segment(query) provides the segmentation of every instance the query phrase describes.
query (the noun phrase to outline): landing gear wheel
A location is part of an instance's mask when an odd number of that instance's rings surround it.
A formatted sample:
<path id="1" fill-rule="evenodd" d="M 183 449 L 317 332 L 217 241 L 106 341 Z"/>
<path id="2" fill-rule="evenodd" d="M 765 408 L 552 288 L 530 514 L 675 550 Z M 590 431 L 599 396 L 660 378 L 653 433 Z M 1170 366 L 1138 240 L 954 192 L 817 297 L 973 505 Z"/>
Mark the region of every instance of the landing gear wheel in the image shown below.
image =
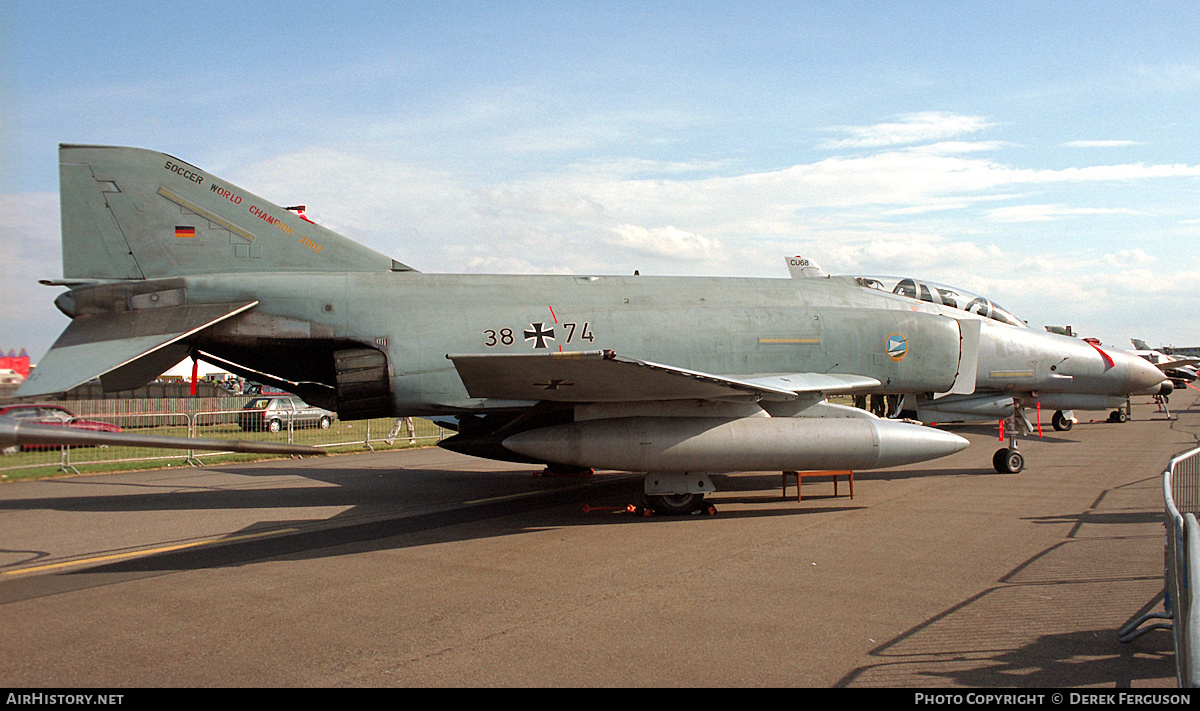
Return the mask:
<path id="1" fill-rule="evenodd" d="M 1003 448 L 996 451 L 993 457 L 993 464 L 996 471 L 1002 473 L 1018 473 L 1023 470 L 1024 464 L 1024 458 L 1020 451 L 1014 448 Z"/>
<path id="2" fill-rule="evenodd" d="M 646 495 L 649 507 L 657 513 L 667 515 L 686 515 L 702 510 L 704 506 L 704 494 L 696 493 L 689 493 L 685 494 Z"/>
<path id="3" fill-rule="evenodd" d="M 1056 411 L 1053 416 L 1052 420 L 1052 424 L 1055 430 L 1060 431 L 1070 431 L 1074 424 L 1072 420 L 1068 418 L 1060 411 Z"/>
<path id="4" fill-rule="evenodd" d="M 1110 415 L 1107 421 L 1111 423 L 1125 423 L 1129 416 L 1122 410 L 1115 410 Z"/>

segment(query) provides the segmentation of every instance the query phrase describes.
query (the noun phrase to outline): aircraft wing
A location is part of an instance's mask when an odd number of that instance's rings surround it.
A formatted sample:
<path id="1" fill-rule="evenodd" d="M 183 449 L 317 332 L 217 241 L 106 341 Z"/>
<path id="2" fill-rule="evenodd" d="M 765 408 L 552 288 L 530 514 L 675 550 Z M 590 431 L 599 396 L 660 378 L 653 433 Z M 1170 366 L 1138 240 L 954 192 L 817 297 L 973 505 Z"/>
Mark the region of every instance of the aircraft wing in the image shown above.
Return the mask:
<path id="1" fill-rule="evenodd" d="M 1200 364 L 1200 358 L 1181 358 L 1171 361 L 1166 361 L 1154 363 L 1160 370 L 1168 370 L 1183 367 L 1193 367 Z"/>
<path id="2" fill-rule="evenodd" d="M 729 398 L 743 396 L 772 400 L 792 400 L 805 393 L 844 393 L 866 391 L 879 386 L 879 380 L 863 376 L 807 373 L 766 375 L 736 378 L 705 373 L 618 356 L 610 350 L 530 355 L 522 354 L 449 354 L 471 397 L 510 400 L 535 400 L 561 402 L 615 402 Z"/>
<path id="3" fill-rule="evenodd" d="M 258 301 L 250 302 L 175 306 L 80 315 L 74 318 L 16 393 L 17 397 L 37 396 L 63 392 L 100 375 L 106 390 L 114 391 L 135 388 L 161 373 L 187 356 L 189 350 L 181 341 L 187 336 L 254 307 Z"/>

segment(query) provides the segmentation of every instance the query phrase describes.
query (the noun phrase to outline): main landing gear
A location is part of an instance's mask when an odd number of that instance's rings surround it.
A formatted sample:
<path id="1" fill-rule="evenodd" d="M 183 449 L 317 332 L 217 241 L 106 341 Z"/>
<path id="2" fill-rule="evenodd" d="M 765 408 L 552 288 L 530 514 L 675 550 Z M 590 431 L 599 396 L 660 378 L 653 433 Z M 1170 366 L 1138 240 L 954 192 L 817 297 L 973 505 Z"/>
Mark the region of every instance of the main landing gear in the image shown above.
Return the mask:
<path id="1" fill-rule="evenodd" d="M 715 491 L 715 487 L 707 475 L 688 473 L 651 473 L 646 475 L 643 483 L 645 496 L 648 505 L 654 512 L 665 515 L 685 515 L 701 512 L 712 508 L 705 501 L 705 496 L 708 492 Z"/>
<path id="2" fill-rule="evenodd" d="M 1107 422 L 1112 423 L 1126 423 L 1131 414 L 1131 407 L 1130 400 L 1127 396 L 1125 405 L 1111 412 L 1107 419 Z"/>
<path id="3" fill-rule="evenodd" d="M 646 495 L 648 506 L 656 513 L 664 515 L 686 515 L 696 513 L 704 510 L 706 506 L 705 495 L 701 494 L 687 493 L 689 494 Z"/>

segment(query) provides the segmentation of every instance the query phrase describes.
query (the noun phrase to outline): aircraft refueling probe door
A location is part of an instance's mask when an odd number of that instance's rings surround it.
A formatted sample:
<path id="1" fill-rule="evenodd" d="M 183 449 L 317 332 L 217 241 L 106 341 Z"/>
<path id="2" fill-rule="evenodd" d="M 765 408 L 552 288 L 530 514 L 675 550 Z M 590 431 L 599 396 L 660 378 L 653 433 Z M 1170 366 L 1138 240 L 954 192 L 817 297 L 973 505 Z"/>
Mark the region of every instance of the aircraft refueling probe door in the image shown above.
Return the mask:
<path id="1" fill-rule="evenodd" d="M 974 393 L 976 385 L 977 371 L 981 333 L 981 321 L 974 319 L 958 319 L 960 335 L 960 353 L 957 373 L 953 386 L 948 393 L 965 395 Z"/>

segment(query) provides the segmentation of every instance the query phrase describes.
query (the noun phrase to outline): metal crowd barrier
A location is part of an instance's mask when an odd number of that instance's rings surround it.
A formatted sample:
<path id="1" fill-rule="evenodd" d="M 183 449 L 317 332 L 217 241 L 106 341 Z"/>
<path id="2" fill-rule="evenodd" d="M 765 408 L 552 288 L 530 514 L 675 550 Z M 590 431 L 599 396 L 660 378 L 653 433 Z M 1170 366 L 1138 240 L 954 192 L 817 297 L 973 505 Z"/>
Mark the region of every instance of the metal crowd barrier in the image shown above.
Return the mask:
<path id="1" fill-rule="evenodd" d="M 323 448 L 360 448 L 373 451 L 376 447 L 441 441 L 447 432 L 435 422 L 413 417 L 411 430 L 406 420 L 393 418 L 346 421 L 334 419 L 327 428 L 316 427 L 308 422 L 293 422 L 284 414 L 286 421 L 279 432 L 251 430 L 243 431 L 236 422 L 241 410 L 216 409 L 190 412 L 129 412 L 86 415 L 86 419 L 118 425 L 122 430 L 181 437 L 223 439 L 247 439 L 305 444 Z M 162 460 L 162 466 L 169 466 L 172 460 L 182 460 L 181 464 L 199 465 L 203 460 L 230 453 L 123 446 L 69 447 L 11 448 L 0 457 L 0 480 L 8 478 L 7 474 L 23 470 L 56 469 L 61 472 L 80 474 L 81 468 L 120 465 L 126 463 Z"/>
<path id="2" fill-rule="evenodd" d="M 1200 687 L 1200 608 L 1196 596 L 1200 589 L 1200 523 L 1196 520 L 1200 509 L 1200 448 L 1185 453 L 1171 460 L 1163 478 L 1165 507 L 1164 588 L 1164 612 L 1149 613 L 1132 621 L 1120 630 L 1118 637 L 1122 642 L 1129 642 L 1154 629 L 1172 629 L 1174 639 L 1178 686 L 1190 688 Z M 1166 618 L 1169 622 L 1143 626 L 1147 621 Z"/>

